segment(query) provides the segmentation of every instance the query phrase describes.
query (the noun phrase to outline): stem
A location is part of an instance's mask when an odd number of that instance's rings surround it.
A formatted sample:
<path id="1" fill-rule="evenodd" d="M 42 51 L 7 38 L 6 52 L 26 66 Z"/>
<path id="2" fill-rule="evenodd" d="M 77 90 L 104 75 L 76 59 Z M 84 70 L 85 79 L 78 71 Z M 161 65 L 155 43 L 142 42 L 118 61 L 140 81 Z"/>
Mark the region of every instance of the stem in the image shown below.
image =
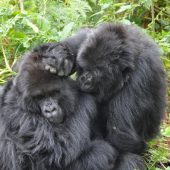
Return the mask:
<path id="1" fill-rule="evenodd" d="M 154 0 L 152 0 L 151 8 L 152 22 L 152 29 L 154 33 L 155 31 L 155 18 L 154 5 Z"/>
<path id="2" fill-rule="evenodd" d="M 3 44 L 1 47 L 4 59 L 5 63 L 7 69 L 12 72 L 12 70 L 9 64 L 6 56 L 5 51 L 3 47 Z"/>
<path id="3" fill-rule="evenodd" d="M 70 0 L 64 0 L 65 5 L 67 5 L 69 1 Z"/>
<path id="4" fill-rule="evenodd" d="M 24 13 L 24 7 L 23 0 L 19 0 L 20 7 L 21 13 Z"/>
<path id="5" fill-rule="evenodd" d="M 43 9 L 44 7 L 43 11 L 43 15 L 47 14 L 46 13 L 46 6 L 47 0 L 43 0 Z"/>
<path id="6" fill-rule="evenodd" d="M 163 169 L 166 170 L 166 169 L 165 165 L 161 162 L 159 162 Z"/>

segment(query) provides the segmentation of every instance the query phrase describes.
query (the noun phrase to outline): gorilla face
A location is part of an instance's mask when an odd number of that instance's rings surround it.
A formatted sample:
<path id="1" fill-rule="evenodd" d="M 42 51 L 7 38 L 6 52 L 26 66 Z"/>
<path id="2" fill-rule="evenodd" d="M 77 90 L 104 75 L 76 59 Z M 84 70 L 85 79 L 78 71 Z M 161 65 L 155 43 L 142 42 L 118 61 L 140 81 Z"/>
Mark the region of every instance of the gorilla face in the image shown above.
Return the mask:
<path id="1" fill-rule="evenodd" d="M 37 100 L 37 101 L 41 114 L 45 117 L 51 121 L 53 121 L 58 124 L 63 122 L 64 121 L 64 117 L 66 116 L 64 111 L 62 109 L 59 103 L 60 101 L 60 96 L 59 92 L 58 94 L 54 92 L 52 93 L 54 94 L 44 95 L 37 96 L 36 95 L 35 100 Z"/>
<path id="2" fill-rule="evenodd" d="M 75 100 L 74 96 L 74 92 L 67 92 L 68 89 L 64 91 L 62 91 L 62 88 L 57 90 L 56 89 L 54 90 L 53 88 L 56 88 L 55 83 L 54 85 L 51 89 L 50 85 L 50 83 L 44 92 L 44 87 L 42 91 L 41 89 L 42 88 L 37 86 L 38 89 L 39 87 L 38 91 L 35 91 L 36 89 L 30 92 L 28 96 L 23 96 L 23 103 L 24 109 L 28 110 L 29 113 L 42 115 L 43 116 L 49 120 L 49 121 L 57 123 L 62 123 L 65 119 L 67 117 L 71 114 L 72 114 L 74 109 L 75 103 L 74 105 Z"/>
<path id="3" fill-rule="evenodd" d="M 93 92 L 94 93 L 98 91 L 98 88 L 96 88 L 98 83 L 99 83 L 99 81 L 102 77 L 102 72 L 99 70 L 89 70 L 85 71 L 83 73 L 79 72 L 78 73 L 78 80 L 79 86 L 82 90 L 86 92 L 91 92 L 89 93 Z M 79 69 L 81 69 L 80 67 Z"/>
<path id="4" fill-rule="evenodd" d="M 108 25 L 103 28 L 99 28 L 91 34 L 83 44 L 78 54 L 77 60 L 78 70 L 78 81 L 82 90 L 91 93 L 96 93 L 97 98 L 102 98 L 106 95 L 110 93 L 114 93 L 123 87 L 124 83 L 129 79 L 130 72 L 132 71 L 134 66 L 133 62 L 134 58 L 130 53 L 127 45 L 125 39 L 126 36 L 122 29 L 118 31 L 116 30 L 112 30 Z"/>

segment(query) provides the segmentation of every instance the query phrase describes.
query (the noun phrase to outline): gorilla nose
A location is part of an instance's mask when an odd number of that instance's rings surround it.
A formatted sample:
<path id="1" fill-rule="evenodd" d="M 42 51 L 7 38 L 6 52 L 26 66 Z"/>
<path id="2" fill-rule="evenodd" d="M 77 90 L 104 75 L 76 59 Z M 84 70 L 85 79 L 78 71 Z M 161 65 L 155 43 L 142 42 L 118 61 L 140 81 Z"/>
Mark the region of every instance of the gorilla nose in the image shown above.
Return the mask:
<path id="1" fill-rule="evenodd" d="M 63 122 L 64 118 L 64 114 L 61 109 L 61 108 L 56 106 L 52 104 L 48 104 L 44 109 L 43 114 L 46 118 L 53 122 L 58 123 L 58 124 Z"/>
<path id="2" fill-rule="evenodd" d="M 57 108 L 52 104 L 48 104 L 47 107 L 45 107 L 44 111 L 48 113 L 55 111 Z"/>
<path id="3" fill-rule="evenodd" d="M 79 77 L 81 78 L 79 78 L 81 82 L 91 82 L 92 80 L 92 75 L 89 73 L 88 72 L 84 73 L 84 74 Z"/>

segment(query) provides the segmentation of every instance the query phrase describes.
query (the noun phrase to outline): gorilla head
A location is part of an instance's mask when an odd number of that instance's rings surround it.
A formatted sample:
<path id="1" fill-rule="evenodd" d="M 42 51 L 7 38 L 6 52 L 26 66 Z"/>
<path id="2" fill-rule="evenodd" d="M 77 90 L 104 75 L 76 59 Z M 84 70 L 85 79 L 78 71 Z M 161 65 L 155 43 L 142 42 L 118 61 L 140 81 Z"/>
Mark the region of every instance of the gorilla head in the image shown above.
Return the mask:
<path id="1" fill-rule="evenodd" d="M 65 118 L 69 116 L 69 113 L 72 113 L 74 109 L 75 105 L 75 94 L 72 82 L 65 78 L 59 77 L 56 75 L 52 74 L 44 69 L 46 67 L 43 62 L 39 61 L 41 60 L 44 61 L 43 57 L 37 57 L 37 53 L 32 53 L 31 55 L 27 55 L 22 62 L 19 72 L 18 76 L 16 78 L 15 83 L 17 88 L 20 93 L 22 100 L 22 104 L 23 109 L 28 111 L 28 113 L 37 114 L 39 114 L 56 123 L 61 123 L 63 122 Z"/>
<path id="2" fill-rule="evenodd" d="M 128 36 L 126 32 L 123 27 L 118 25 L 115 26 L 107 24 L 101 26 L 96 30 L 88 36 L 88 37 L 81 47 L 77 57 L 78 73 L 78 81 L 82 90 L 92 93 L 95 93 L 99 100 L 102 99 L 107 98 L 107 95 L 110 95 L 116 92 L 123 87 L 124 84 L 129 78 L 130 73 L 134 70 L 134 63 L 135 61 L 134 56 L 136 51 L 132 51 L 131 44 L 127 42 Z"/>

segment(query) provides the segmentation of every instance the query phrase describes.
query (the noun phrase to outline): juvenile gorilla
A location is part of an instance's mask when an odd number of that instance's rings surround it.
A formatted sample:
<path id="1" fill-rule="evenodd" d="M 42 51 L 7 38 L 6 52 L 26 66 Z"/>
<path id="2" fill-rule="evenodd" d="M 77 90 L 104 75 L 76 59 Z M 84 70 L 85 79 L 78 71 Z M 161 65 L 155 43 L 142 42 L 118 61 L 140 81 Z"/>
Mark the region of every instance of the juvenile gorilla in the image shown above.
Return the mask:
<path id="1" fill-rule="evenodd" d="M 117 154 L 113 147 L 101 140 L 95 140 L 91 141 L 91 127 L 94 122 L 96 115 L 96 107 L 94 99 L 89 95 L 82 93 L 78 91 L 75 82 L 67 78 L 63 78 L 46 71 L 42 61 L 44 58 L 38 53 L 31 53 L 24 56 L 18 75 L 12 80 L 5 85 L 1 99 L 0 113 L 1 117 L 1 121 L 0 126 L 1 130 L 0 143 L 0 169 L 3 170 L 80 170 L 112 170 Z"/>
<path id="2" fill-rule="evenodd" d="M 137 153 L 141 153 L 145 147 L 145 142 L 153 138 L 158 134 L 161 121 L 163 117 L 165 109 L 165 95 L 166 90 L 165 75 L 160 57 L 159 49 L 156 44 L 136 27 L 127 25 L 118 25 L 104 24 L 97 28 L 87 39 L 82 45 L 77 57 L 77 65 L 79 66 L 78 75 L 78 81 L 82 90 L 93 94 L 97 99 L 101 107 L 101 117 L 106 118 L 106 133 L 106 139 L 111 143 L 119 150 Z"/>
<path id="3" fill-rule="evenodd" d="M 135 168 L 140 169 L 144 169 L 143 165 L 139 163 L 141 158 L 134 154 L 140 154 L 144 151 L 146 146 L 145 142 L 153 138 L 158 134 L 161 121 L 163 117 L 165 108 L 165 93 L 166 89 L 165 76 L 160 57 L 159 49 L 156 44 L 136 27 L 131 25 L 111 24 L 104 24 L 95 29 L 87 32 L 86 36 L 83 37 L 86 39 L 79 43 L 80 47 L 78 51 L 77 58 L 73 58 L 68 64 L 65 56 L 53 53 L 60 63 L 65 63 L 60 66 L 56 65 L 51 66 L 57 71 L 58 75 L 62 70 L 76 70 L 78 75 L 77 80 L 82 91 L 93 94 L 96 98 L 98 102 L 98 109 L 100 112 L 100 116 L 98 117 L 99 127 L 102 132 L 105 139 L 111 143 L 121 153 L 118 161 L 116 169 L 126 169 L 131 170 Z M 50 49 L 48 55 L 49 60 L 51 58 Z M 72 42 L 77 42 L 73 38 L 77 36 L 73 36 Z M 73 45 L 69 42 L 72 49 Z M 65 75 L 69 75 L 67 71 Z M 51 48 L 49 45 L 47 49 Z M 70 67 L 71 64 L 72 69 Z"/>

